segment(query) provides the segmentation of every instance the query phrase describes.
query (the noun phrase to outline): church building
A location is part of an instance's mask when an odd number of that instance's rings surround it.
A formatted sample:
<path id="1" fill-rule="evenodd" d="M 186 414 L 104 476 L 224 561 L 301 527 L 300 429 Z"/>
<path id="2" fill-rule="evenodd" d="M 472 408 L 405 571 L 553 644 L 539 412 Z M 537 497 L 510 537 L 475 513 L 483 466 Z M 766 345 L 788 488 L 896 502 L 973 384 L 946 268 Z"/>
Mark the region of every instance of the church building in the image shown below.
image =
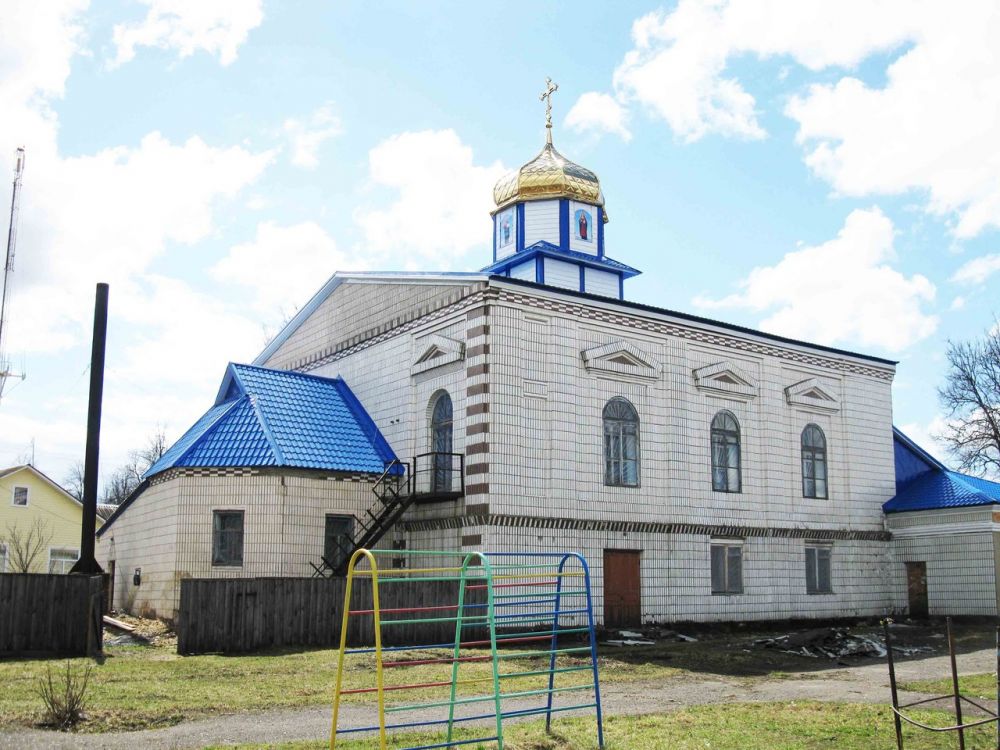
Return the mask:
<path id="1" fill-rule="evenodd" d="M 335 273 L 250 365 L 231 365 L 213 406 L 147 474 L 145 483 L 98 533 L 103 563 L 115 566 L 116 600 L 167 618 L 177 616 L 179 580 L 185 577 L 335 575 L 356 547 L 462 550 L 580 551 L 591 561 L 599 620 L 609 627 L 671 621 L 717 621 L 875 616 L 908 609 L 906 569 L 894 554 L 881 506 L 897 494 L 891 392 L 896 363 L 627 300 L 627 281 L 640 272 L 618 258 L 598 175 L 555 150 L 550 115 L 541 152 L 494 187 L 491 258 L 481 271 L 464 273 Z"/>

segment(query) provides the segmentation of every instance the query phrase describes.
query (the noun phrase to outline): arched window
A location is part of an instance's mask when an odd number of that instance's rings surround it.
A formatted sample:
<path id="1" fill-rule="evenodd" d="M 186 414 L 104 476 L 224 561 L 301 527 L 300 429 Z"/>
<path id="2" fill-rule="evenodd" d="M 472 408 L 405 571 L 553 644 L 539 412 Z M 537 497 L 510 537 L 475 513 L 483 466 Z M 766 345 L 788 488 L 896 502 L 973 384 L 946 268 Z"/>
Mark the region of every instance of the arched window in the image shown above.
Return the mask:
<path id="1" fill-rule="evenodd" d="M 814 424 L 808 424 L 804 429 L 801 436 L 801 452 L 803 497 L 827 499 L 827 461 L 826 442 L 824 434 L 820 427 Z"/>
<path id="2" fill-rule="evenodd" d="M 607 402 L 603 410 L 605 473 L 605 485 L 614 486 L 639 486 L 639 421 L 637 413 L 632 405 L 623 398 L 616 397 Z"/>
<path id="3" fill-rule="evenodd" d="M 714 491 L 737 493 L 741 492 L 741 444 L 739 423 L 731 412 L 721 411 L 712 420 L 711 429 L 712 482 Z"/>
<path id="4" fill-rule="evenodd" d="M 452 458 L 451 454 L 453 450 L 453 410 L 451 398 L 447 392 L 441 391 L 432 398 L 430 427 L 431 431 L 431 449 L 434 465 L 432 481 L 432 491 L 452 491 Z"/>

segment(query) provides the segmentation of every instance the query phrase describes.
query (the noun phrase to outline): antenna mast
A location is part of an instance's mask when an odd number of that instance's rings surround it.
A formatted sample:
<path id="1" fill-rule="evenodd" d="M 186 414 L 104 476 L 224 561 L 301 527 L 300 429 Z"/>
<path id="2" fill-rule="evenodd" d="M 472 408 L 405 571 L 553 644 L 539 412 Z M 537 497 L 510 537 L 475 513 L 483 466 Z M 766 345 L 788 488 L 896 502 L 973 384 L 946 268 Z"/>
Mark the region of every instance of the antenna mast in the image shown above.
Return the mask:
<path id="1" fill-rule="evenodd" d="M 16 152 L 15 170 L 10 213 L 10 221 L 7 242 L 2 298 L 0 298 L 0 398 L 2 398 L 4 387 L 8 378 L 12 377 L 23 379 L 24 373 L 18 374 L 11 371 L 9 361 L 5 355 L 5 345 L 7 330 L 7 308 L 11 278 L 14 268 L 20 192 L 23 172 L 25 165 L 25 151 L 24 147 L 19 147 Z"/>

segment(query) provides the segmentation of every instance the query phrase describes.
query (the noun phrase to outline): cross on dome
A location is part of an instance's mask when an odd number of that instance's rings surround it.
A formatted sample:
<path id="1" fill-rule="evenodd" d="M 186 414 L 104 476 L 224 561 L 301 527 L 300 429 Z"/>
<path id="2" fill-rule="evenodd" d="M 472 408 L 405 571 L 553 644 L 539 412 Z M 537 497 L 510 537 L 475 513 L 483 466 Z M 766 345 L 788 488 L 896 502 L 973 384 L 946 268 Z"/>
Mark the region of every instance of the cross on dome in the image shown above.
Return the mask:
<path id="1" fill-rule="evenodd" d="M 546 77 L 546 89 L 539 97 L 540 101 L 546 101 L 546 115 L 547 143 L 552 144 L 552 139 L 551 133 L 552 127 L 552 105 L 551 100 L 552 94 L 558 90 L 558 84 L 553 84 L 551 77 Z"/>

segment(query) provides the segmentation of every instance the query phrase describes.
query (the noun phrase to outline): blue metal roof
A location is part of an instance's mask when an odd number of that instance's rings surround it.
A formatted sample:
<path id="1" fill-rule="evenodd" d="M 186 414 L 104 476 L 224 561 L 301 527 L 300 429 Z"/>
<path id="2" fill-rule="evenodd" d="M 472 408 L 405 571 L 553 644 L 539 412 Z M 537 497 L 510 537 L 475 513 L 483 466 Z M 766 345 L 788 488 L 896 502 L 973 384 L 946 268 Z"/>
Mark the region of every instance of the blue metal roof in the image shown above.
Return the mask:
<path id="1" fill-rule="evenodd" d="M 927 453 L 901 432 L 894 428 L 894 441 L 896 476 L 896 495 L 882 506 L 885 513 L 964 507 L 1000 503 L 1000 483 L 974 477 L 950 470 Z"/>
<path id="2" fill-rule="evenodd" d="M 230 467 L 275 466 L 371 473 L 381 473 L 395 455 L 371 418 L 343 380 L 230 363 L 215 403 L 146 473 L 147 478 L 173 467 Z"/>
<path id="3" fill-rule="evenodd" d="M 638 270 L 618 261 L 605 256 L 599 257 L 585 253 L 564 249 L 545 241 L 539 241 L 514 254 L 501 259 L 481 270 L 483 273 L 496 274 L 505 273 L 508 268 L 528 261 L 539 255 L 560 259 L 567 259 L 576 261 L 588 266 L 623 274 L 626 279 L 641 274 Z"/>

